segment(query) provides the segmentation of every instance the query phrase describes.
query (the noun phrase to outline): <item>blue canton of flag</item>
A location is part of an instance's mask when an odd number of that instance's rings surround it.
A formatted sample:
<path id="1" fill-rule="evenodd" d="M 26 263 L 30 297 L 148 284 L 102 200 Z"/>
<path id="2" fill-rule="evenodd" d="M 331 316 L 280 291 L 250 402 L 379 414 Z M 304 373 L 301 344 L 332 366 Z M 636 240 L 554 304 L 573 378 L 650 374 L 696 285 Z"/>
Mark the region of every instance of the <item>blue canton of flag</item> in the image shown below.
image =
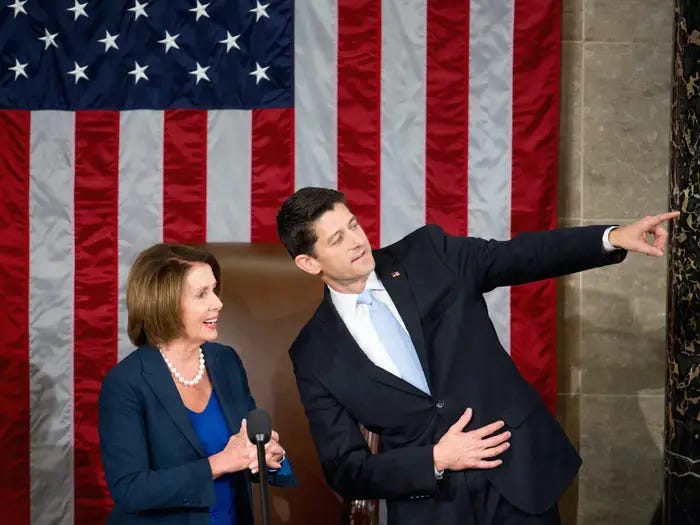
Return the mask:
<path id="1" fill-rule="evenodd" d="M 293 103 L 293 0 L 259 1 L 197 0 L 5 0 L 0 12 L 0 108 L 36 110 L 45 109 L 71 110 L 90 109 L 108 109 L 115 110 L 189 108 L 210 109 L 239 109 L 292 107 Z"/>

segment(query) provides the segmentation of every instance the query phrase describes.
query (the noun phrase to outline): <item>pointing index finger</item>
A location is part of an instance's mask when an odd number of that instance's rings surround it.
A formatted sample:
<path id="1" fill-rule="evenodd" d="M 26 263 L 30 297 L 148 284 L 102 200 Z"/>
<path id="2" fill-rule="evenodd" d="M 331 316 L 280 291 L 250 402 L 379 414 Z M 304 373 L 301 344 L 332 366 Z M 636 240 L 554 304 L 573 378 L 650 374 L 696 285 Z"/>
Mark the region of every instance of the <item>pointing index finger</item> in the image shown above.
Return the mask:
<path id="1" fill-rule="evenodd" d="M 664 221 L 669 220 L 671 220 L 679 217 L 680 215 L 680 211 L 669 211 L 671 212 L 667 212 L 660 214 L 659 214 L 654 217 L 656 221 L 657 224 Z"/>

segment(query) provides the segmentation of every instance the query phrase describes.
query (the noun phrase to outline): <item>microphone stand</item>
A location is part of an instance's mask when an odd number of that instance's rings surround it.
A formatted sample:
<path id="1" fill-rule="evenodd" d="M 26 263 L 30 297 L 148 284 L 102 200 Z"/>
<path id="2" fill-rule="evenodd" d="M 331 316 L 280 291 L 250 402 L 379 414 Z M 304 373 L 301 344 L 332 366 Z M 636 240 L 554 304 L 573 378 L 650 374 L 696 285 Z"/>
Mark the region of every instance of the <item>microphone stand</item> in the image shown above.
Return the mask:
<path id="1" fill-rule="evenodd" d="M 268 503 L 268 488 L 267 469 L 265 459 L 265 448 L 266 436 L 263 434 L 256 434 L 255 436 L 259 469 L 261 502 L 261 508 L 263 525 L 269 525 L 270 523 Z"/>
<path id="2" fill-rule="evenodd" d="M 270 439 L 272 433 L 270 417 L 268 413 L 261 409 L 254 409 L 249 412 L 248 417 L 247 435 L 250 442 L 256 445 L 257 451 L 259 479 L 260 485 L 261 503 L 262 517 L 264 525 L 269 525 L 270 521 L 269 513 L 268 490 L 267 468 L 265 458 L 265 445 Z"/>

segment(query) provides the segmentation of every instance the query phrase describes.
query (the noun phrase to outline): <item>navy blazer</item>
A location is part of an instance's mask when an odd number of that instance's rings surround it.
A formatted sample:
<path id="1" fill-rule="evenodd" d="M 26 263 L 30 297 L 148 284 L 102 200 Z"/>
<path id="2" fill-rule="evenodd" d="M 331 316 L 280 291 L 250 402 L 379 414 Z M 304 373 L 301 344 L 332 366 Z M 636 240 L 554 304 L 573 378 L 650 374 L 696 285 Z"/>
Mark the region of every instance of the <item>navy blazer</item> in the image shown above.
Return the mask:
<path id="1" fill-rule="evenodd" d="M 465 471 L 447 471 L 439 482 L 433 469 L 433 446 L 469 406 L 474 410 L 468 431 L 501 419 L 512 434 L 509 449 L 500 456 L 504 463 L 495 469 L 483 471 L 498 492 L 518 508 L 535 515 L 551 507 L 576 473 L 581 459 L 534 389 L 523 379 L 499 341 L 482 294 L 498 287 L 533 281 L 622 261 L 626 251 L 602 252 L 603 227 L 585 227 L 519 235 L 505 242 L 448 236 L 438 226 L 425 226 L 392 245 L 374 252 L 377 274 L 392 299 L 412 339 L 431 391 L 429 395 L 372 363 L 360 349 L 334 307 L 327 290 L 321 305 L 293 343 L 290 353 L 299 390 L 326 478 L 333 489 L 350 499 L 386 498 L 389 525 L 435 524 L 463 525 L 471 507 Z M 372 456 L 358 428 L 358 423 L 380 435 L 380 453 Z"/>
<path id="2" fill-rule="evenodd" d="M 124 525 L 168 524 L 209 525 L 209 507 L 215 505 L 215 494 L 210 466 L 171 375 L 157 349 L 150 347 L 139 347 L 111 370 L 104 379 L 99 399 L 99 430 L 102 458 L 108 486 L 115 504 L 106 523 Z M 232 348 L 214 342 L 202 345 L 208 372 L 230 429 L 235 435 L 240 429 L 241 421 L 255 405 L 241 360 Z M 239 525 L 253 525 L 250 470 L 233 473 L 231 483 L 235 491 L 235 506 Z M 270 473 L 270 482 L 280 486 L 296 485 L 293 472 L 286 475 Z"/>

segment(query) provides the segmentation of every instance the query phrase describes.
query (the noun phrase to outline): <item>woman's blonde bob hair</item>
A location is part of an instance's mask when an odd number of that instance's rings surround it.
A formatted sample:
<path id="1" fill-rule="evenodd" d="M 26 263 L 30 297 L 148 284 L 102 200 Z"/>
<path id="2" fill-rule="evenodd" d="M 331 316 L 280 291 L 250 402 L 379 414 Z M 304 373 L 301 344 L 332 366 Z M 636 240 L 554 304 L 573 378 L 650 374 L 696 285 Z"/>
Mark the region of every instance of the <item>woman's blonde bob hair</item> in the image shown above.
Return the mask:
<path id="1" fill-rule="evenodd" d="M 159 243 L 141 252 L 131 268 L 127 282 L 126 299 L 128 314 L 128 335 L 132 343 L 137 346 L 149 345 L 157 346 L 175 339 L 181 335 L 183 330 L 181 303 L 183 284 L 187 271 L 196 263 L 208 264 L 211 268 L 217 283 L 214 292 L 219 295 L 221 285 L 219 264 L 215 257 L 206 251 L 178 244 Z"/>

